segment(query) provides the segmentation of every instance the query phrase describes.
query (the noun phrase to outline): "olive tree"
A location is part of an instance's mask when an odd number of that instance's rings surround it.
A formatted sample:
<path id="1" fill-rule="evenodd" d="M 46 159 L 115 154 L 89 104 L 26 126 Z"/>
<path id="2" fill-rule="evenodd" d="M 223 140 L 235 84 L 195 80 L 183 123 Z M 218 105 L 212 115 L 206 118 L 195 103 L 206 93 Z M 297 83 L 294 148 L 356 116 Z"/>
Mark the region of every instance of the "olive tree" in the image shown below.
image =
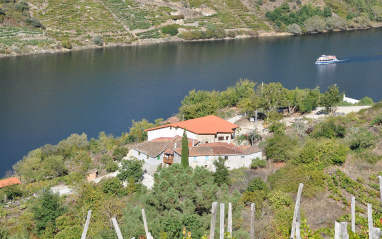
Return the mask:
<path id="1" fill-rule="evenodd" d="M 307 19 L 304 23 L 304 25 L 306 29 L 306 31 L 311 33 L 312 32 L 323 32 L 325 28 L 326 24 L 324 19 L 321 17 L 317 15 Z"/>
<path id="2" fill-rule="evenodd" d="M 301 33 L 301 28 L 298 24 L 294 23 L 287 26 L 287 31 L 290 33 L 297 35 Z"/>

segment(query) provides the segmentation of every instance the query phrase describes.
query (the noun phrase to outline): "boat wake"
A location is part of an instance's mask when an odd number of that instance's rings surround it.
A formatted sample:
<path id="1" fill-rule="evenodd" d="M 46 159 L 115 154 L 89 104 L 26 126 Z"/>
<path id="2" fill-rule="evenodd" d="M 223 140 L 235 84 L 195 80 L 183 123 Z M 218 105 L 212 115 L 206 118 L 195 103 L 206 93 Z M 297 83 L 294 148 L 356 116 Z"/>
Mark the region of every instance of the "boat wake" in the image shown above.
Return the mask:
<path id="1" fill-rule="evenodd" d="M 369 62 L 378 61 L 382 61 L 382 53 L 371 56 L 363 57 L 356 57 L 345 59 L 338 60 L 337 64 L 338 63 L 356 63 Z"/>

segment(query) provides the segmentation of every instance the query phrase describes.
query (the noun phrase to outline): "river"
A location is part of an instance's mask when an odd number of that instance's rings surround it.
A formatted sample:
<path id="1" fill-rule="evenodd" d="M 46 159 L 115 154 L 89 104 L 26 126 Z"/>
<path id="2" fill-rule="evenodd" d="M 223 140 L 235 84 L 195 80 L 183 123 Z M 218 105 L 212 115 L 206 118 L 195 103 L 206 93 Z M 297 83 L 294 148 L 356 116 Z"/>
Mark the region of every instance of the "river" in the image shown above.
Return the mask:
<path id="1" fill-rule="evenodd" d="M 287 88 L 312 88 L 319 86 L 323 92 L 329 85 L 336 84 L 350 97 L 358 99 L 368 95 L 375 101 L 381 101 L 382 49 L 382 28 L 374 29 L 288 37 L 259 38 L 204 42 L 168 43 L 146 46 L 122 47 L 78 51 L 56 54 L 43 54 L 4 58 L 0 60 L 0 177 L 31 150 L 47 144 L 55 144 L 74 133 L 86 133 L 89 138 L 98 136 L 100 131 L 119 136 L 124 132 L 128 132 L 132 121 L 144 118 L 152 122 L 155 118 L 167 118 L 177 113 L 183 98 L 191 90 L 223 90 L 233 85 L 241 78 L 247 78 L 259 83 L 280 82 Z M 322 54 L 335 54 L 343 62 L 330 65 L 314 65 L 315 59 Z"/>

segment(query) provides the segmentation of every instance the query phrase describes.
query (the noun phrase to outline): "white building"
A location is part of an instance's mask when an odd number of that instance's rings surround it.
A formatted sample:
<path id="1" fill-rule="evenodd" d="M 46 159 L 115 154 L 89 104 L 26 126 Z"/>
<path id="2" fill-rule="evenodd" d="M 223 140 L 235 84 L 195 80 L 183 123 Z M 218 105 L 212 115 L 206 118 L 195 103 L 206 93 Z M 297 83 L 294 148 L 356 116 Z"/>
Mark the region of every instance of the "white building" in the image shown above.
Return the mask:
<path id="1" fill-rule="evenodd" d="M 258 158 L 262 159 L 262 150 L 255 146 L 237 146 L 233 144 L 221 143 L 210 143 L 206 144 L 200 144 L 193 147 L 189 148 L 189 165 L 193 168 L 198 167 L 196 166 L 204 167 L 211 171 L 215 171 L 215 167 L 212 163 L 220 157 L 226 158 L 225 166 L 231 169 L 236 169 L 244 167 L 249 168 L 253 159 Z M 174 163 L 180 163 L 181 159 L 181 149 L 177 148 L 174 153 Z"/>
<path id="2" fill-rule="evenodd" d="M 152 128 L 146 130 L 148 135 L 148 141 L 163 137 L 170 138 L 177 136 L 182 137 L 185 129 L 188 139 L 192 139 L 197 140 L 203 143 L 223 142 L 230 143 L 235 136 L 235 130 L 240 127 L 235 124 L 229 122 L 214 115 L 212 115 L 203 117 L 160 126 Z"/>

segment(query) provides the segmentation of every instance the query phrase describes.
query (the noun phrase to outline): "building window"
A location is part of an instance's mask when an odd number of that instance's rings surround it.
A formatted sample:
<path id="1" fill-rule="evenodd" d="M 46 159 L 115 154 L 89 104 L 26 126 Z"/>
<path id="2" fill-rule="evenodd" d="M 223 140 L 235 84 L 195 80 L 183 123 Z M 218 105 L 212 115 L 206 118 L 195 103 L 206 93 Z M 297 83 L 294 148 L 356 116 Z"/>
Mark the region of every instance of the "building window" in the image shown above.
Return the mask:
<path id="1" fill-rule="evenodd" d="M 193 161 L 197 161 L 197 157 L 195 155 L 193 158 Z"/>
<path id="2" fill-rule="evenodd" d="M 230 139 L 229 138 L 229 136 L 226 136 L 226 140 Z"/>
<path id="3" fill-rule="evenodd" d="M 219 141 L 223 141 L 224 140 L 224 136 L 219 136 L 218 139 Z"/>
<path id="4" fill-rule="evenodd" d="M 147 155 L 147 159 L 149 159 L 149 155 Z"/>
<path id="5" fill-rule="evenodd" d="M 140 155 L 141 154 L 138 150 L 138 155 Z"/>
<path id="6" fill-rule="evenodd" d="M 241 156 L 241 158 L 244 158 L 246 156 Z"/>
<path id="7" fill-rule="evenodd" d="M 228 160 L 228 156 L 224 156 L 224 159 Z"/>
<path id="8" fill-rule="evenodd" d="M 160 160 L 160 155 L 158 155 L 157 158 L 157 160 Z"/>
<path id="9" fill-rule="evenodd" d="M 205 165 L 205 168 L 207 168 L 207 165 Z"/>
<path id="10" fill-rule="evenodd" d="M 209 160 L 209 156 L 207 156 L 206 155 L 205 160 Z"/>

